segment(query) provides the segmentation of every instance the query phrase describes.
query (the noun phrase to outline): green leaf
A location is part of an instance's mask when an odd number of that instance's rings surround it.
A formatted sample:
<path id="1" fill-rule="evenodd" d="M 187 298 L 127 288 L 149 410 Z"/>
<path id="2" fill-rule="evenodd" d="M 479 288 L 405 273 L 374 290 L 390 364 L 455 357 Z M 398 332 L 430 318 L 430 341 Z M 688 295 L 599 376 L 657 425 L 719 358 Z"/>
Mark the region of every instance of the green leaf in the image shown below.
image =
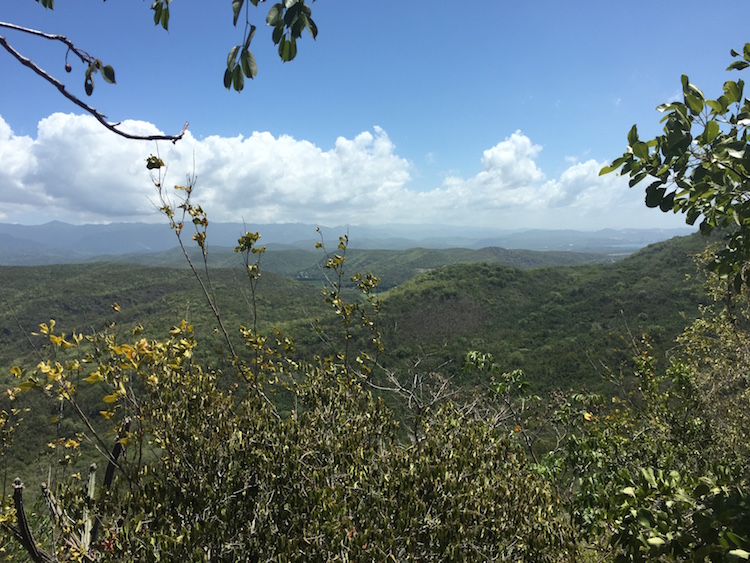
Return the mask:
<path id="1" fill-rule="evenodd" d="M 239 51 L 241 47 L 239 45 L 235 45 L 230 51 L 227 57 L 227 64 L 228 68 L 230 68 L 234 67 L 238 51 Z"/>
<path id="2" fill-rule="evenodd" d="M 274 5 L 270 8 L 266 18 L 266 23 L 271 26 L 276 27 L 283 23 L 283 18 L 284 6 L 279 3 Z"/>
<path id="3" fill-rule="evenodd" d="M 85 92 L 88 96 L 92 95 L 94 87 L 93 83 L 93 79 L 91 75 L 89 74 L 85 79 L 84 86 Z"/>
<path id="4" fill-rule="evenodd" d="M 661 211 L 666 212 L 673 210 L 674 206 L 675 192 L 671 192 L 671 193 L 665 196 L 660 203 L 659 207 Z"/>
<path id="5" fill-rule="evenodd" d="M 297 50 L 296 45 L 296 39 L 292 37 L 288 39 L 283 37 L 279 45 L 279 54 L 283 62 L 288 62 L 294 59 L 296 55 Z"/>
<path id="6" fill-rule="evenodd" d="M 228 68 L 225 70 L 224 77 L 224 84 L 225 88 L 230 89 L 230 88 L 232 84 L 232 79 L 233 73 L 232 75 L 233 68 Z"/>
<path id="7" fill-rule="evenodd" d="M 246 38 L 243 49 L 247 51 L 256 31 L 256 27 L 255 25 L 251 25 L 250 30 Z"/>
<path id="8" fill-rule="evenodd" d="M 277 45 L 281 40 L 283 38 L 284 32 L 283 26 L 279 26 L 275 27 L 272 33 L 272 39 L 274 44 Z"/>
<path id="9" fill-rule="evenodd" d="M 747 551 L 743 549 L 735 549 L 730 551 L 729 550 L 729 555 L 735 556 L 745 560 L 750 559 L 750 552 Z"/>
<path id="10" fill-rule="evenodd" d="M 747 539 L 737 534 L 730 531 L 726 531 L 726 535 L 728 539 L 738 547 L 748 543 Z"/>
<path id="11" fill-rule="evenodd" d="M 631 147 L 637 142 L 638 142 L 638 138 L 637 125 L 633 125 L 628 134 L 627 139 L 628 137 L 628 142 Z"/>
<path id="12" fill-rule="evenodd" d="M 242 66 L 238 65 L 234 67 L 232 74 L 232 81 L 234 90 L 238 92 L 242 91 L 244 87 L 244 78 L 241 67 Z"/>
<path id="13" fill-rule="evenodd" d="M 704 104 L 702 100 L 698 97 L 692 94 L 685 94 L 685 99 L 686 103 L 694 113 L 699 113 L 703 111 Z"/>
<path id="14" fill-rule="evenodd" d="M 645 142 L 637 141 L 632 147 L 633 153 L 636 157 L 644 160 L 648 158 L 648 146 Z"/>
<path id="15" fill-rule="evenodd" d="M 733 81 L 726 81 L 723 87 L 728 103 L 734 103 L 740 100 L 742 96 L 742 91 L 739 84 Z"/>
<path id="16" fill-rule="evenodd" d="M 167 5 L 162 8 L 160 22 L 163 29 L 168 30 L 169 14 L 169 9 L 168 5 Z"/>
<path id="17" fill-rule="evenodd" d="M 151 8 L 154 12 L 154 25 L 158 25 L 161 19 L 162 6 L 161 1 L 157 0 L 152 4 Z"/>
<path id="18" fill-rule="evenodd" d="M 703 139 L 704 143 L 711 143 L 719 135 L 720 131 L 719 125 L 716 121 L 712 120 L 707 123 L 706 128 L 703 135 Z"/>
<path id="19" fill-rule="evenodd" d="M 233 16 L 233 25 L 237 26 L 236 25 L 239 17 L 239 15 L 244 3 L 244 0 L 233 0 L 232 4 Z"/>
<path id="20" fill-rule="evenodd" d="M 714 112 L 718 114 L 722 114 L 726 112 L 727 106 L 722 104 L 719 100 L 707 100 L 706 103 Z"/>
<path id="21" fill-rule="evenodd" d="M 243 72 L 246 77 L 253 79 L 257 74 L 257 65 L 253 55 L 249 50 L 244 50 L 241 56 L 241 63 Z"/>
<path id="22" fill-rule="evenodd" d="M 642 475 L 646 481 L 652 488 L 656 488 L 657 486 L 656 480 L 653 468 L 642 468 L 641 471 Z M 651 188 L 655 186 L 655 183 L 648 187 Z"/>
<path id="23" fill-rule="evenodd" d="M 747 61 L 742 60 L 740 61 L 736 61 L 730 64 L 726 69 L 727 70 L 742 70 L 746 68 L 750 65 Z"/>
<path id="24" fill-rule="evenodd" d="M 657 111 L 662 112 L 676 110 L 679 104 L 674 102 L 672 103 L 668 103 L 660 104 L 656 109 Z"/>
<path id="25" fill-rule="evenodd" d="M 637 514 L 637 518 L 638 522 L 642 527 L 647 528 L 652 528 L 654 524 L 653 520 L 653 516 L 648 510 L 642 508 L 642 509 L 638 510 Z"/>
<path id="26" fill-rule="evenodd" d="M 308 15 L 305 19 L 305 26 L 308 31 L 314 40 L 315 39 L 316 39 L 318 33 L 318 29 L 316 25 L 312 19 Z"/>
<path id="27" fill-rule="evenodd" d="M 114 69 L 110 65 L 106 65 L 101 69 L 102 75 L 104 79 L 107 83 L 114 84 L 115 82 L 115 74 Z"/>
<path id="28" fill-rule="evenodd" d="M 624 156 L 618 158 L 613 161 L 611 165 L 605 166 L 600 170 L 599 175 L 600 176 L 610 173 L 620 168 L 628 159 Z"/>

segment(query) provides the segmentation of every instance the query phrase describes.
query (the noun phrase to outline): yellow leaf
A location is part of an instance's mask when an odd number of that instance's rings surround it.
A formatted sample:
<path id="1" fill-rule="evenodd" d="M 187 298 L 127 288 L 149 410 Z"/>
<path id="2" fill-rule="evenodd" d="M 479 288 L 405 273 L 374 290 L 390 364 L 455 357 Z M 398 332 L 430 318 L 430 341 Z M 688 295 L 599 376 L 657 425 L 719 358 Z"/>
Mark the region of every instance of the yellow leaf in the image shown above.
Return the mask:
<path id="1" fill-rule="evenodd" d="M 114 393 L 103 397 L 103 402 L 108 403 L 113 403 L 117 401 L 119 397 L 117 393 Z"/>
<path id="2" fill-rule="evenodd" d="M 590 421 L 594 418 L 593 417 L 592 413 L 588 412 L 585 412 L 583 416 L 586 421 Z"/>
<path id="3" fill-rule="evenodd" d="M 19 378 L 22 377 L 22 370 L 17 366 L 13 366 L 10 371 L 11 371 L 11 375 L 12 374 Z"/>
<path id="4" fill-rule="evenodd" d="M 99 372 L 100 371 L 93 371 L 89 376 L 84 379 L 84 381 L 90 384 L 93 384 L 102 381 L 104 379 Z"/>
<path id="5" fill-rule="evenodd" d="M 116 312 L 120 312 L 120 308 L 119 304 L 115 302 L 111 305 L 112 309 Z"/>
<path id="6" fill-rule="evenodd" d="M 108 419 L 112 417 L 114 413 L 110 411 L 99 411 L 102 416 L 106 419 Z"/>

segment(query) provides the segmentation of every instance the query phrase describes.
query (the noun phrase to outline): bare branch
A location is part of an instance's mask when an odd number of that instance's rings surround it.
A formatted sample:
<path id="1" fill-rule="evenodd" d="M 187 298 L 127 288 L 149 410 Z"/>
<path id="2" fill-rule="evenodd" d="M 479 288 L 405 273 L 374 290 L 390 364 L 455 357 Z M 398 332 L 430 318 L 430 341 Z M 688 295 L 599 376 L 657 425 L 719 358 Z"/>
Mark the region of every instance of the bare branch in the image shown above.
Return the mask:
<path id="1" fill-rule="evenodd" d="M 0 36 L 0 45 L 23 65 L 31 69 L 38 75 L 57 88 L 60 93 L 69 100 L 93 116 L 108 130 L 122 137 L 133 140 L 167 140 L 175 143 L 183 137 L 189 124 L 186 122 L 181 132 L 176 135 L 136 135 L 118 129 L 119 123 L 108 123 L 106 116 L 84 102 L 74 95 L 67 91 L 64 84 L 49 74 L 43 69 L 17 51 L 9 44 L 4 36 Z M 52 40 L 61 41 L 72 52 L 86 64 L 92 64 L 93 58 L 85 52 L 75 47 L 73 43 L 63 36 L 46 34 L 39 31 L 5 22 L 0 22 L 0 27 L 11 29 Z"/>
<path id="2" fill-rule="evenodd" d="M 34 29 L 21 26 L 7 22 L 0 22 L 0 27 L 11 29 L 50 40 L 62 42 L 64 44 L 85 64 L 89 64 L 94 61 L 94 57 L 93 57 L 84 51 L 78 48 L 68 39 L 62 35 L 48 34 Z"/>

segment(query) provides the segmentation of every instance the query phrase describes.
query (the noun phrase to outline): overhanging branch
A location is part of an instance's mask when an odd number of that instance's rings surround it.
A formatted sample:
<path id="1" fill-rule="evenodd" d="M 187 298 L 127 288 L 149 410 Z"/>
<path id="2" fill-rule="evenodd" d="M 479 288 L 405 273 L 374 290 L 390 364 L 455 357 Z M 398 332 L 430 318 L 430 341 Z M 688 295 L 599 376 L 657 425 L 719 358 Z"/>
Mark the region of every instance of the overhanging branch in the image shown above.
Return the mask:
<path id="1" fill-rule="evenodd" d="M 176 135 L 138 135 L 129 133 L 117 128 L 121 123 L 110 123 L 102 113 L 85 103 L 76 96 L 67 91 L 64 84 L 49 74 L 35 63 L 17 51 L 9 44 L 4 36 L 0 36 L 0 45 L 23 65 L 29 68 L 45 80 L 57 88 L 62 95 L 79 107 L 96 118 L 105 128 L 114 133 L 127 139 L 152 141 L 157 140 L 167 140 L 175 143 L 183 137 L 189 124 L 186 122 L 181 132 Z M 39 31 L 5 22 L 0 22 L 0 27 L 11 29 L 48 39 L 62 42 L 72 52 L 86 64 L 91 64 L 92 57 L 78 48 L 64 36 L 47 34 Z"/>

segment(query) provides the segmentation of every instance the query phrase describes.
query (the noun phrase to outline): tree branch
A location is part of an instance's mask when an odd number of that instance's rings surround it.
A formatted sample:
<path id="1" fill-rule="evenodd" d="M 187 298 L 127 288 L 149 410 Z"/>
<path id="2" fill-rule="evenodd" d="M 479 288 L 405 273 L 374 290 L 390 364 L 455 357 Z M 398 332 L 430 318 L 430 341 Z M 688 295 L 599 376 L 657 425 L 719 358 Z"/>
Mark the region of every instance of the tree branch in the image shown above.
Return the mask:
<path id="1" fill-rule="evenodd" d="M 107 121 L 107 117 L 66 90 L 65 85 L 16 50 L 9 44 L 4 36 L 0 36 L 0 45 L 23 65 L 29 68 L 45 80 L 57 88 L 60 93 L 69 100 L 93 116 L 108 130 L 127 139 L 152 141 L 157 140 L 167 140 L 175 143 L 183 137 L 188 127 L 187 121 L 178 135 L 136 135 L 118 129 L 119 123 L 111 123 Z M 47 34 L 39 31 L 5 22 L 0 22 L 0 27 L 11 29 L 52 40 L 60 41 L 83 62 L 90 65 L 94 59 L 89 55 L 78 48 L 64 36 Z"/>

